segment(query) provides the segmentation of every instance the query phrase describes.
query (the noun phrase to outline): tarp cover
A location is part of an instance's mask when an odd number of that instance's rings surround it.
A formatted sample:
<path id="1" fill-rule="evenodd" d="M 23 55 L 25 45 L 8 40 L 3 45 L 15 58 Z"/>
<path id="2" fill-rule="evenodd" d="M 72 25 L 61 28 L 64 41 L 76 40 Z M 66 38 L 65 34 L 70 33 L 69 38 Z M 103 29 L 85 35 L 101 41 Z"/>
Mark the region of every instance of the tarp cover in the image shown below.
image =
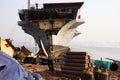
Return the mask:
<path id="1" fill-rule="evenodd" d="M 8 55 L 0 51 L 0 68 L 1 66 L 5 66 L 0 72 L 0 80 L 34 80 L 34 78 L 35 77 L 32 77 L 37 75 L 34 73 L 30 73 L 30 72 L 25 70 L 17 61 L 18 60 L 16 60 Z M 35 79 L 36 80 L 40 80 L 40 76 L 39 74 L 39 79 Z"/>

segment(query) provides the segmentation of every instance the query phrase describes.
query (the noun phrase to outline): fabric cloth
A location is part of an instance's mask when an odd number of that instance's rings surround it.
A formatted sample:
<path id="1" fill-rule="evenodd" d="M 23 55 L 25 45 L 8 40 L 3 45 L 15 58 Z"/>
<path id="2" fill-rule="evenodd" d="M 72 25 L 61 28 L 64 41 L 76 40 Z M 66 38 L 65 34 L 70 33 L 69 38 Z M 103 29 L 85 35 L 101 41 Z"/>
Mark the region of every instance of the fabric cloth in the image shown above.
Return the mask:
<path id="1" fill-rule="evenodd" d="M 5 66 L 0 72 L 0 80 L 39 80 L 41 79 L 38 79 L 42 77 L 38 74 L 32 73 L 28 71 L 25 70 L 19 63 L 19 62 L 5 53 L 1 51 L 0 52 L 0 66 Z M 37 79 L 34 79 L 34 76 L 37 75 Z"/>

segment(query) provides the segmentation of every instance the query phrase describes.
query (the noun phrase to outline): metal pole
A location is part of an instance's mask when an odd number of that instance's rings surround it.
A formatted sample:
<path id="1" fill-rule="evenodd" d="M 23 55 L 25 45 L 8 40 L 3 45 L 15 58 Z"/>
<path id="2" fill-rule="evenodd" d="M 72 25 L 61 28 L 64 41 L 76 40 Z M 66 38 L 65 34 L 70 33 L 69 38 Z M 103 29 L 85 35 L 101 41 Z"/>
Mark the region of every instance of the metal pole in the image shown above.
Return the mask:
<path id="1" fill-rule="evenodd" d="M 1 49 L 1 36 L 0 38 L 0 51 Z"/>
<path id="2" fill-rule="evenodd" d="M 30 0 L 28 0 L 28 9 L 30 9 Z"/>

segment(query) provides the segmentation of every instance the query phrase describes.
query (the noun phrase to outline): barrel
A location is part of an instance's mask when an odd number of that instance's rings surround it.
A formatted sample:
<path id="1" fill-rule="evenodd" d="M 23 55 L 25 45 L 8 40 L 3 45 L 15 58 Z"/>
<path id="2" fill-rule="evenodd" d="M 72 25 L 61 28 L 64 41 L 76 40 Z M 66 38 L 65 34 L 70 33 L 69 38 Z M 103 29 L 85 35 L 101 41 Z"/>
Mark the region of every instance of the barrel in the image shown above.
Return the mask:
<path id="1" fill-rule="evenodd" d="M 109 79 L 108 76 L 108 72 L 102 71 L 100 72 L 96 71 L 95 70 L 94 75 L 95 80 L 108 80 Z"/>
<path id="2" fill-rule="evenodd" d="M 95 63 L 96 67 L 99 68 L 102 66 L 102 62 L 100 60 L 96 60 Z"/>
<path id="3" fill-rule="evenodd" d="M 110 70 L 110 67 L 111 63 L 106 61 L 104 61 L 103 64 L 104 69 Z"/>

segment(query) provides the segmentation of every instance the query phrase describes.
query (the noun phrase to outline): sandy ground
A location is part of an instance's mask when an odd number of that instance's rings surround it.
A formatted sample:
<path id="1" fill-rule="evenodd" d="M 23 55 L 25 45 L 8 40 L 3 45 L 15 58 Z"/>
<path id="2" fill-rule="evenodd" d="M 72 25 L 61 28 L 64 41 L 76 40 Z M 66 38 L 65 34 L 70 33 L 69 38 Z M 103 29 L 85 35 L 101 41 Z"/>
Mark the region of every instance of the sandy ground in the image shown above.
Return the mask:
<path id="1" fill-rule="evenodd" d="M 120 71 L 109 71 L 109 72 L 111 76 L 111 80 L 120 80 Z"/>
<path id="2" fill-rule="evenodd" d="M 45 80 L 72 80 L 62 76 L 60 70 L 60 68 L 56 66 L 55 68 L 55 72 L 51 73 L 53 72 L 50 72 L 47 65 L 42 65 L 28 64 L 23 64 L 22 62 L 22 66 L 26 69 L 31 72 L 39 73 Z M 111 80 L 120 80 L 120 71 L 109 71 L 109 72 L 111 76 Z"/>
<path id="3" fill-rule="evenodd" d="M 27 70 L 31 72 L 38 73 L 46 80 L 66 80 L 66 78 L 61 76 L 61 73 L 59 68 L 55 67 L 55 72 L 53 72 L 49 71 L 49 69 L 47 65 L 42 65 L 28 64 L 22 64 L 23 67 Z"/>

